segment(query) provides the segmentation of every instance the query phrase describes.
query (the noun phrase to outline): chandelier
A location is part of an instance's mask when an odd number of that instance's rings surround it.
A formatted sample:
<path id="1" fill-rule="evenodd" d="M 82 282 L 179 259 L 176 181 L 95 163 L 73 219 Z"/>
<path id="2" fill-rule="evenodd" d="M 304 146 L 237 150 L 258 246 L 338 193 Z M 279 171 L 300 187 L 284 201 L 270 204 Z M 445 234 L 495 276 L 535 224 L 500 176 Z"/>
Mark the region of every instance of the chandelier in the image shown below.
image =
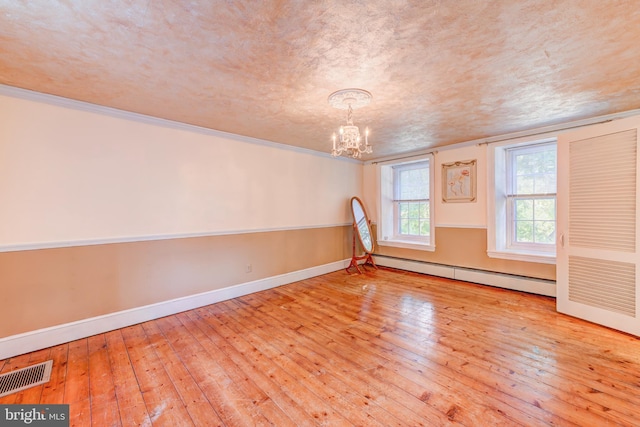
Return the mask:
<path id="1" fill-rule="evenodd" d="M 369 128 L 365 128 L 364 137 L 364 142 L 358 127 L 353 124 L 353 110 L 368 105 L 372 97 L 370 92 L 360 89 L 344 89 L 335 92 L 330 95 L 328 99 L 329 104 L 333 107 L 339 109 L 347 110 L 347 124 L 340 127 L 338 134 L 332 133 L 333 148 L 331 154 L 334 158 L 335 157 L 345 154 L 354 158 L 358 158 L 364 153 L 368 154 L 372 152 L 372 148 L 368 141 Z"/>

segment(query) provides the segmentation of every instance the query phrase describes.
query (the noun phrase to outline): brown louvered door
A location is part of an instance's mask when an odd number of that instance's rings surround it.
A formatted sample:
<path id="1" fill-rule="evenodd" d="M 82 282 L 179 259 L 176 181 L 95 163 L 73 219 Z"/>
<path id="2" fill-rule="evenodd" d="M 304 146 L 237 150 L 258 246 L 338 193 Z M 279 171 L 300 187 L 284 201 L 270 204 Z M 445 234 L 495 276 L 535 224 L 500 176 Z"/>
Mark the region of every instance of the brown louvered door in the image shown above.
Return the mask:
<path id="1" fill-rule="evenodd" d="M 640 125 L 640 117 L 632 117 L 594 126 L 560 136 L 558 140 L 558 203 L 557 280 L 557 311 L 640 336 L 638 269 L 638 162 L 638 137 Z"/>

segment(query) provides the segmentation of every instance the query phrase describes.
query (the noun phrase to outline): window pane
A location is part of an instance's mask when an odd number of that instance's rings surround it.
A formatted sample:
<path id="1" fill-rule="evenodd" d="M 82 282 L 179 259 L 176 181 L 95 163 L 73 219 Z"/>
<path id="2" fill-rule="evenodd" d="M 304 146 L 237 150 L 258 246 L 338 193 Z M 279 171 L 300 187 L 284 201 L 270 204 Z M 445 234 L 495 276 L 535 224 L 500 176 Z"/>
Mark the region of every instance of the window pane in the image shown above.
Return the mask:
<path id="1" fill-rule="evenodd" d="M 399 205 L 399 210 L 400 218 L 407 218 L 409 209 L 408 208 L 408 203 L 402 202 L 400 202 Z"/>
<path id="2" fill-rule="evenodd" d="M 393 220 L 393 236 L 401 239 L 406 238 L 407 241 L 415 240 L 421 242 L 428 242 L 428 239 L 418 239 L 422 237 L 430 237 L 430 224 L 429 220 L 430 212 L 429 188 L 430 170 L 428 161 L 421 161 L 395 165 L 391 167 L 393 174 L 393 196 L 395 207 Z M 383 228 L 385 227 L 383 220 Z"/>
<path id="3" fill-rule="evenodd" d="M 555 174 L 551 175 L 552 174 L 543 174 L 535 177 L 534 187 L 534 191 L 531 193 L 540 194 L 545 194 L 556 193 L 556 178 Z"/>
<path id="4" fill-rule="evenodd" d="M 536 243 L 551 244 L 555 242 L 555 221 L 535 221 L 534 234 L 534 239 Z"/>
<path id="5" fill-rule="evenodd" d="M 522 176 L 516 176 L 516 185 L 515 194 L 534 194 L 534 182 L 535 178 L 533 176 L 526 175 Z"/>
<path id="6" fill-rule="evenodd" d="M 422 220 L 420 223 L 420 235 L 423 236 L 429 236 L 430 232 L 430 222 L 427 218 L 427 220 Z"/>
<path id="7" fill-rule="evenodd" d="M 546 220 L 555 221 L 556 216 L 555 211 L 555 199 L 548 199 L 538 199 L 534 201 L 535 220 Z"/>
<path id="8" fill-rule="evenodd" d="M 553 149 L 545 150 L 545 158 L 544 156 L 545 165 L 544 172 L 551 174 L 555 177 L 556 173 L 557 163 L 557 151 L 554 145 Z"/>
<path id="9" fill-rule="evenodd" d="M 555 143 L 545 143 L 515 146 L 506 149 L 505 166 L 507 180 L 500 184 L 496 183 L 496 188 L 500 187 L 507 195 L 505 206 L 507 210 L 505 216 L 508 221 L 504 224 L 505 229 L 496 223 L 497 230 L 510 238 L 501 247 L 507 249 L 534 251 L 540 250 L 546 252 L 555 242 L 556 217 L 555 194 L 557 190 L 556 177 L 556 153 L 557 147 Z"/>
<path id="10" fill-rule="evenodd" d="M 429 206 L 428 202 L 420 202 L 420 218 L 429 218 Z"/>
<path id="11" fill-rule="evenodd" d="M 409 206 L 409 213 L 408 217 L 411 218 L 416 218 L 416 219 L 420 217 L 420 203 L 418 202 L 412 202 L 408 204 Z"/>
<path id="12" fill-rule="evenodd" d="M 409 220 L 407 219 L 401 219 L 400 222 L 400 234 L 409 234 Z"/>
<path id="13" fill-rule="evenodd" d="M 533 221 L 517 221 L 515 225 L 515 241 L 522 243 L 533 243 Z"/>
<path id="14" fill-rule="evenodd" d="M 534 220 L 534 205 L 533 200 L 524 200 L 518 199 L 514 201 L 515 205 L 516 216 L 516 220 Z"/>
<path id="15" fill-rule="evenodd" d="M 547 145 L 536 147 L 527 147 L 515 149 L 513 151 L 512 163 L 509 167 L 511 171 L 510 175 L 513 179 L 512 194 L 547 194 L 556 192 L 556 149 L 555 145 Z"/>
<path id="16" fill-rule="evenodd" d="M 420 222 L 419 219 L 410 219 L 409 222 L 409 230 L 408 234 L 413 235 L 419 235 L 420 226 Z"/>
<path id="17" fill-rule="evenodd" d="M 397 190 L 396 199 L 403 200 L 428 199 L 429 195 L 429 170 L 427 165 L 418 168 L 414 167 L 409 169 L 399 169 L 397 173 Z"/>

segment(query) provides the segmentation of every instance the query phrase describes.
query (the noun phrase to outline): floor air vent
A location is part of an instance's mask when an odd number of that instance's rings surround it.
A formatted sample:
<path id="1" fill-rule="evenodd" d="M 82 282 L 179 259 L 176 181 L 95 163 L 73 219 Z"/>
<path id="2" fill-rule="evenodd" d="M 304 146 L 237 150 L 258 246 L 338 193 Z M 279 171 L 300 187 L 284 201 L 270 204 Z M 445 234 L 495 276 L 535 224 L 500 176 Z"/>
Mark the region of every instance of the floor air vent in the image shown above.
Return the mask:
<path id="1" fill-rule="evenodd" d="M 50 378 L 53 361 L 49 359 L 49 361 L 30 366 L 0 375 L 0 397 L 10 394 L 32 387 L 48 382 Z"/>

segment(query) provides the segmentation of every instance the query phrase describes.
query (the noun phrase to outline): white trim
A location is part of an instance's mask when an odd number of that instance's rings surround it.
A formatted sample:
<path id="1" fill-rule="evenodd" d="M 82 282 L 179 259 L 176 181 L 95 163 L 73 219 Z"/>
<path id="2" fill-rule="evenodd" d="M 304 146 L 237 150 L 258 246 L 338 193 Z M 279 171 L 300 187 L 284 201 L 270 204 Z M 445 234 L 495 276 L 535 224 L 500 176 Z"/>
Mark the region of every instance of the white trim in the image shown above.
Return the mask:
<path id="1" fill-rule="evenodd" d="M 546 134 L 527 137 L 519 140 L 509 140 L 501 141 L 487 147 L 487 196 L 487 255 L 492 258 L 550 264 L 555 264 L 555 246 L 548 250 L 530 251 L 523 247 L 515 248 L 508 246 L 510 239 L 509 235 L 511 231 L 507 227 L 508 221 L 507 190 L 507 164 L 506 151 L 510 148 L 532 145 L 557 143 L 557 134 L 552 136 Z M 498 176 L 505 177 L 502 180 Z"/>
<path id="2" fill-rule="evenodd" d="M 508 251 L 488 250 L 487 255 L 491 258 L 503 259 L 519 261 L 523 261 L 537 263 L 552 264 L 556 265 L 556 257 L 555 253 L 549 253 L 548 255 L 544 255 L 540 252 L 534 253 L 519 252 L 513 251 Z"/>
<path id="3" fill-rule="evenodd" d="M 394 268 L 425 274 L 497 287 L 554 297 L 556 296 L 556 288 L 555 281 L 527 277 L 495 272 L 437 264 L 383 256 L 374 256 L 376 264 L 383 266 Z"/>
<path id="4" fill-rule="evenodd" d="M 348 266 L 349 259 L 326 264 L 271 277 L 166 301 L 55 326 L 6 337 L 0 339 L 0 360 L 68 342 L 159 318 L 234 298 L 340 270 Z"/>
<path id="5" fill-rule="evenodd" d="M 377 242 L 379 246 L 385 246 L 401 248 L 418 250 L 427 251 L 431 251 L 431 252 L 435 251 L 435 246 L 428 244 L 419 243 L 413 242 L 388 239 L 389 240 L 378 240 Z"/>
<path id="6" fill-rule="evenodd" d="M 376 179 L 378 203 L 378 210 L 377 243 L 382 246 L 388 246 L 426 251 L 435 251 L 435 200 L 434 196 L 435 192 L 435 171 L 434 167 L 435 161 L 433 154 L 426 154 L 423 156 L 414 158 L 409 161 L 401 161 L 391 162 L 384 164 L 378 164 L 376 168 Z M 428 162 L 429 172 L 429 188 L 430 232 L 428 244 L 418 238 L 414 240 L 404 239 L 404 236 L 396 236 L 397 230 L 394 220 L 396 215 L 393 201 L 395 193 L 395 178 L 394 166 L 408 164 L 417 163 L 420 162 Z"/>
<path id="7" fill-rule="evenodd" d="M 138 122 L 158 126 L 197 133 L 276 148 L 286 150 L 361 164 L 363 161 L 347 157 L 333 158 L 329 152 L 322 152 L 296 146 L 231 133 L 189 124 L 118 109 L 67 98 L 6 85 L 0 84 L 0 95 L 8 96 L 25 100 L 50 104 L 56 106 Z"/>
<path id="8" fill-rule="evenodd" d="M 119 243 L 125 243 L 174 239 L 218 236 L 270 232 L 298 230 L 320 228 L 327 228 L 347 226 L 351 226 L 351 223 L 341 223 L 339 224 L 334 224 L 288 227 L 280 227 L 260 229 L 252 229 L 187 233 L 166 234 L 135 236 L 95 239 L 64 241 L 30 243 L 9 245 L 0 245 L 0 253 L 7 252 L 57 248 L 97 245 Z"/>
<path id="9" fill-rule="evenodd" d="M 476 225 L 456 224 L 436 224 L 435 227 L 438 228 L 451 228 L 472 229 L 485 229 L 488 227 L 485 225 Z"/>

